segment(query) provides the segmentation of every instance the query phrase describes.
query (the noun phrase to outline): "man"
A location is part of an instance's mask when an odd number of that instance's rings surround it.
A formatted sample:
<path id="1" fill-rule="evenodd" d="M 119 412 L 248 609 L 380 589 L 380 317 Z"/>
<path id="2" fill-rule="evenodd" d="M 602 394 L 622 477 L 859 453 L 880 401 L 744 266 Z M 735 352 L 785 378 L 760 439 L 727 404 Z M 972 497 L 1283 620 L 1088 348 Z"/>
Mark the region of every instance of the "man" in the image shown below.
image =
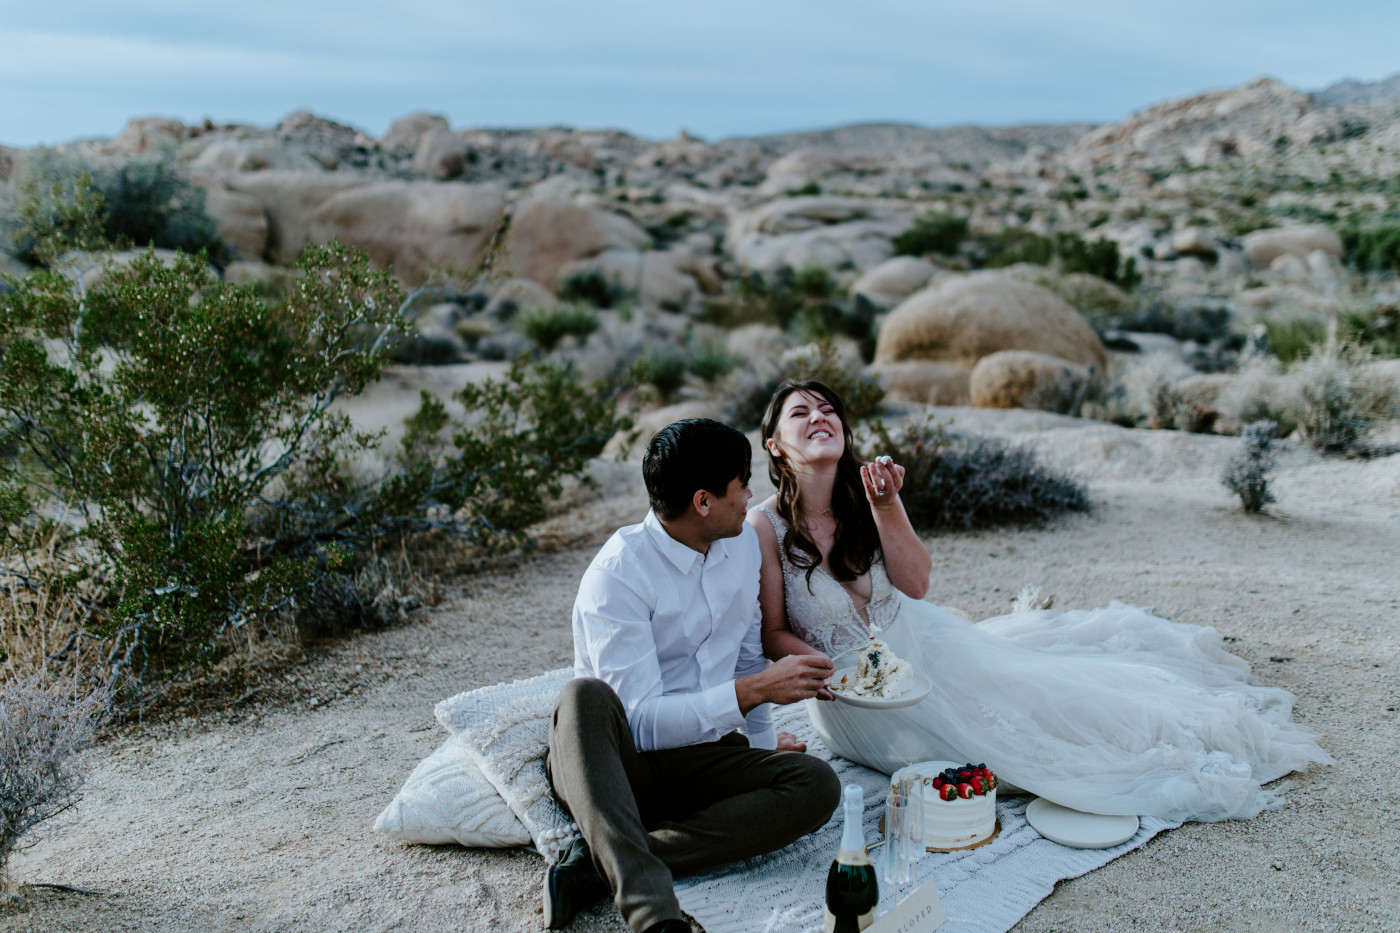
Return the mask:
<path id="1" fill-rule="evenodd" d="M 775 850 L 824 825 L 839 800 L 840 783 L 827 763 L 808 756 L 788 733 L 775 736 L 766 703 L 786 704 L 815 696 L 828 685 L 833 666 L 826 657 L 792 656 L 770 665 L 761 655 L 759 595 L 760 550 L 753 528 L 745 523 L 752 451 L 745 435 L 714 420 L 696 419 L 669 424 L 651 440 L 642 469 L 652 508 L 644 522 L 618 530 L 604 546 L 583 576 L 573 613 L 576 676 L 559 696 L 550 732 L 547 772 L 555 793 L 579 825 L 582 836 L 546 873 L 543 897 L 546 926 L 556 930 L 610 890 L 626 921 L 635 933 L 687 933 L 672 885 L 672 873 L 688 873 Z"/>

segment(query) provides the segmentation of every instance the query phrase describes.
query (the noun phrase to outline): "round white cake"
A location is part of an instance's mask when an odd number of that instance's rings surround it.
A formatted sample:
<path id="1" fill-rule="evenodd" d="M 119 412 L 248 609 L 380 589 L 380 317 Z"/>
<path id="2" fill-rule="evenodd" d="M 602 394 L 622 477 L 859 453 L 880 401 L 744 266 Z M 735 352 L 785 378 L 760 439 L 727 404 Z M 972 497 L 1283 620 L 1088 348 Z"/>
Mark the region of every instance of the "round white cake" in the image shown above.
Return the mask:
<path id="1" fill-rule="evenodd" d="M 973 847 L 988 840 L 996 833 L 996 777 L 982 765 L 958 765 L 950 761 L 929 761 L 909 765 L 892 775 L 892 784 L 897 787 L 902 777 L 915 775 L 922 784 L 924 846 L 930 850 L 952 850 Z M 949 781 L 950 774 L 957 780 Z"/>

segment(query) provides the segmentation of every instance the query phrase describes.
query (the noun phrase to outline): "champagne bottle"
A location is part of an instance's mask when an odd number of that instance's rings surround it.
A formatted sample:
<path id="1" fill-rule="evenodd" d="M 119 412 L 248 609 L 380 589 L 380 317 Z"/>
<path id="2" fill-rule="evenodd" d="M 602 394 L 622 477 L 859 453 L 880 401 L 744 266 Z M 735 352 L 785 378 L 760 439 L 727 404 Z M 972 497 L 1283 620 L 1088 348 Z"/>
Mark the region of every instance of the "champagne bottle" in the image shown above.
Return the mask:
<path id="1" fill-rule="evenodd" d="M 839 850 L 828 874 L 826 893 L 825 933 L 857 933 L 873 923 L 879 895 L 876 872 L 865 847 L 861 824 L 863 808 L 863 791 L 857 784 L 847 784 L 843 792 L 844 830 Z"/>

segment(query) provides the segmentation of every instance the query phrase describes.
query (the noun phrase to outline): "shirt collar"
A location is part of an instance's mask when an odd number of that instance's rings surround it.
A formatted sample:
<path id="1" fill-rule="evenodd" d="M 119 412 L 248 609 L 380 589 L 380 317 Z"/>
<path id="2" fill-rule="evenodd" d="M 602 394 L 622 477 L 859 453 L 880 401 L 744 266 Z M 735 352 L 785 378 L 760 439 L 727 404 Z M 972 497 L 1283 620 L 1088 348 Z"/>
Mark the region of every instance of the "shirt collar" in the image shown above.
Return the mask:
<path id="1" fill-rule="evenodd" d="M 703 562 L 712 557 L 717 561 L 728 555 L 723 538 L 711 543 L 709 555 L 704 555 L 670 536 L 653 510 L 648 512 L 643 524 L 657 549 L 682 573 L 687 574 L 691 572 L 697 559 Z"/>

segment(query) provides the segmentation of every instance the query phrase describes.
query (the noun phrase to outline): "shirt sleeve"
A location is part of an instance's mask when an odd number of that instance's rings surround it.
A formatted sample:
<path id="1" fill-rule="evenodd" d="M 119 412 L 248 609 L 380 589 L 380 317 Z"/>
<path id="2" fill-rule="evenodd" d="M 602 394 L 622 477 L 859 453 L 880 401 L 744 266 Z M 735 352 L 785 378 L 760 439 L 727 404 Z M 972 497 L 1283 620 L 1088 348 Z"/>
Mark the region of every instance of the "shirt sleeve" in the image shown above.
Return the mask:
<path id="1" fill-rule="evenodd" d="M 761 637 L 761 607 L 758 600 L 757 588 L 755 585 L 752 604 L 752 615 L 740 646 L 735 672 L 736 679 L 764 670 L 770 663 L 764 655 Z M 771 704 L 763 702 L 746 714 L 746 730 L 752 747 L 770 749 L 776 748 L 776 734 L 772 721 Z"/>
<path id="2" fill-rule="evenodd" d="M 637 750 L 649 751 L 714 741 L 745 724 L 745 717 L 740 713 L 734 681 L 723 681 L 699 692 L 664 695 L 655 641 L 652 632 L 653 603 L 636 589 L 607 570 L 592 566 L 583 578 L 574 607 L 574 633 L 577 647 L 576 673 L 597 677 L 609 684 L 622 701 Z"/>

